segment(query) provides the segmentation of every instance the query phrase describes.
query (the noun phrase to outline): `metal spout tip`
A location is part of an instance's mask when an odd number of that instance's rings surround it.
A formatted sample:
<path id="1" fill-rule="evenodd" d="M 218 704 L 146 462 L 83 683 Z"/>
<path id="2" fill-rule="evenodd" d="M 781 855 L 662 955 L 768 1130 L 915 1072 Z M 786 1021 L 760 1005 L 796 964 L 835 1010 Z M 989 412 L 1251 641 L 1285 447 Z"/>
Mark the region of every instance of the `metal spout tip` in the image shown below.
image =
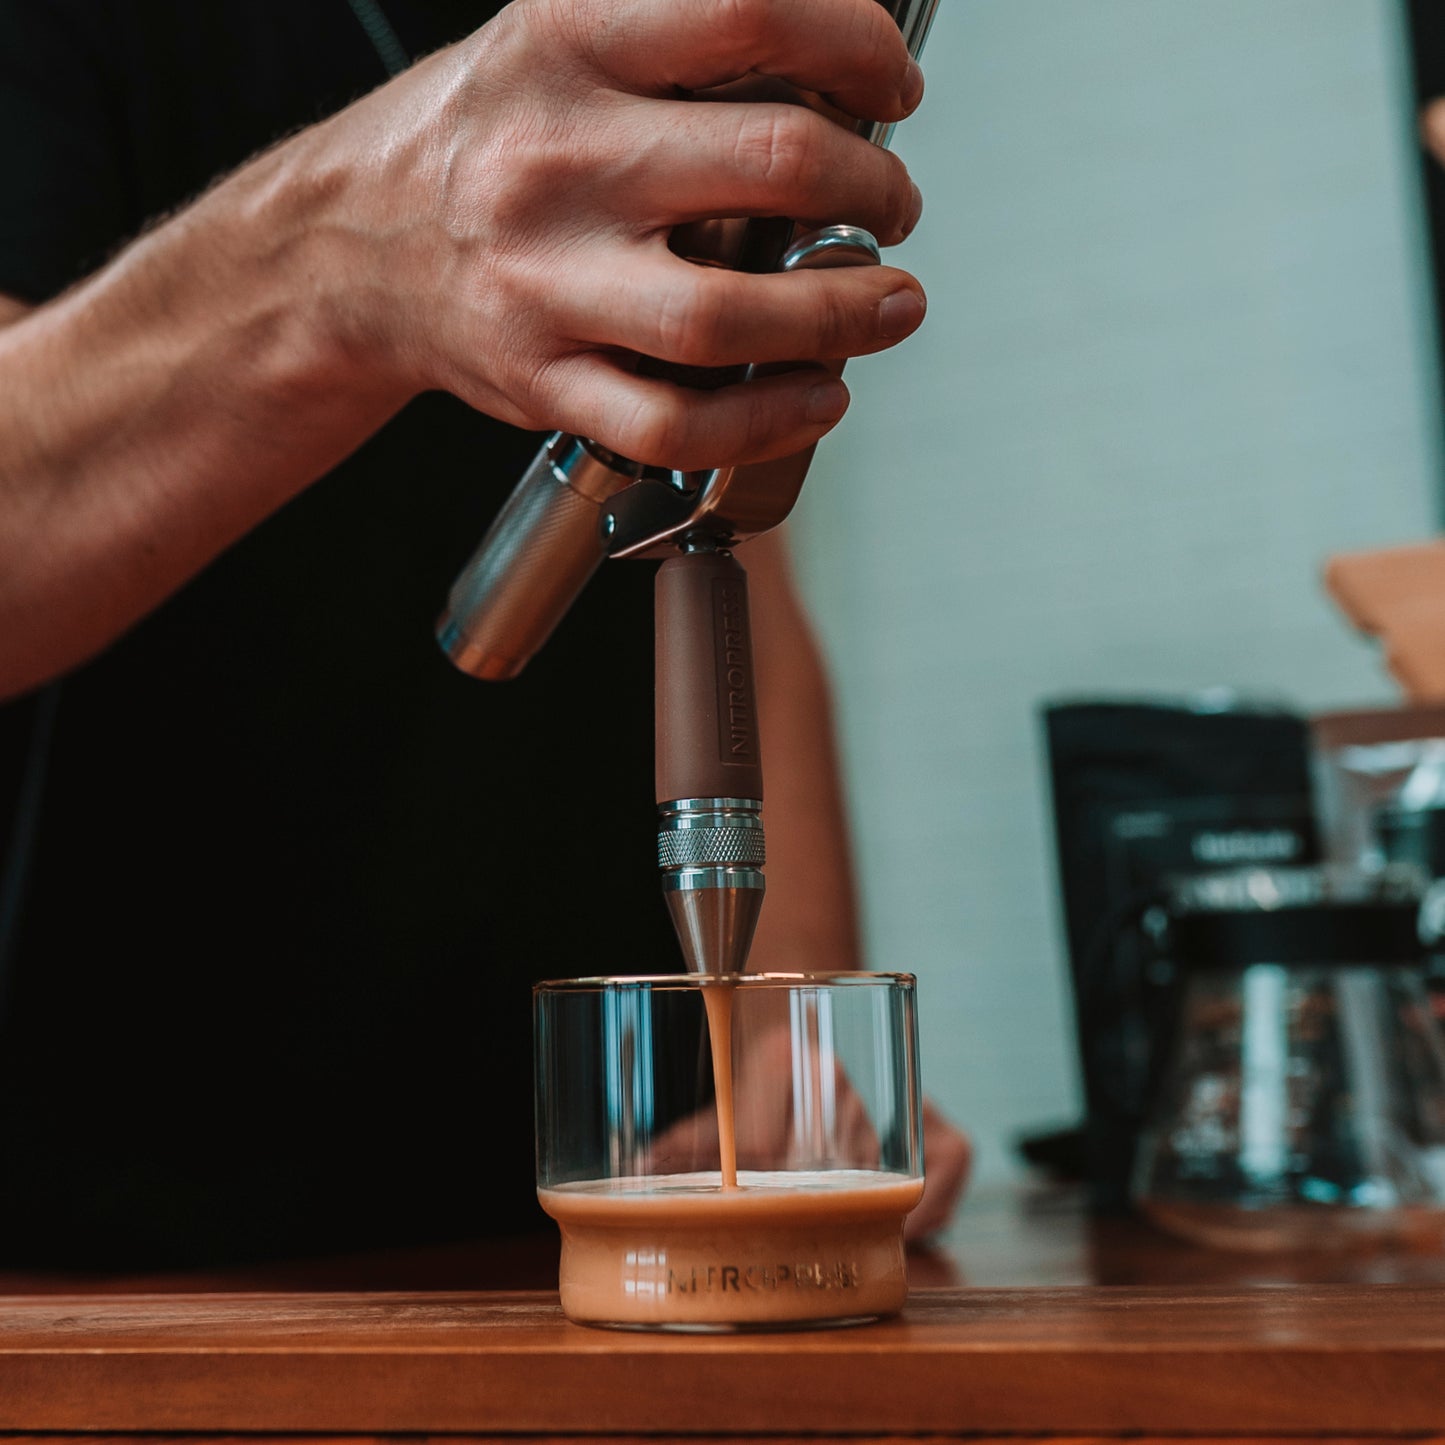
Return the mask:
<path id="1" fill-rule="evenodd" d="M 665 895 L 689 973 L 712 975 L 733 974 L 745 971 L 763 899 L 762 875 L 752 874 L 757 883 L 744 886 L 719 886 L 667 891 Z"/>

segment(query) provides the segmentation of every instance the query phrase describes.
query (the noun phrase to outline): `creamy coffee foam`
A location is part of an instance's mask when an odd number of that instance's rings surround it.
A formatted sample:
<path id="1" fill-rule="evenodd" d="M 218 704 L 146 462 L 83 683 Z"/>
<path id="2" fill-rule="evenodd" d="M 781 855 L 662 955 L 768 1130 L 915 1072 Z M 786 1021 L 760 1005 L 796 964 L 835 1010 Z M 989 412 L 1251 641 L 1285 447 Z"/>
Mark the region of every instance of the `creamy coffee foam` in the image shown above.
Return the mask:
<path id="1" fill-rule="evenodd" d="M 725 1187 L 718 1172 L 587 1181 L 538 1190 L 542 1206 L 560 1225 L 563 1243 L 560 1278 L 563 1309 L 570 1318 L 586 1322 L 679 1327 L 765 1326 L 871 1317 L 898 1312 L 906 1298 L 902 1221 L 922 1196 L 922 1180 L 875 1171 L 742 1171 L 734 1187 Z"/>

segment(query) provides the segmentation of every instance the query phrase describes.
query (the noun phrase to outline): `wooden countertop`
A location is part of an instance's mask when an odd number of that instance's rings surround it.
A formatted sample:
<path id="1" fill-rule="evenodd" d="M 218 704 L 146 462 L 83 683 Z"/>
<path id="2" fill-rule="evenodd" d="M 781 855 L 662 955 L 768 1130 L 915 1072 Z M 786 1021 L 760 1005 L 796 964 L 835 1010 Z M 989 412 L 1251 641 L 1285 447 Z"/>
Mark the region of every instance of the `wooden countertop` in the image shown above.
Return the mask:
<path id="1" fill-rule="evenodd" d="M 1377 1433 L 1445 1431 L 1445 1298 L 1439 1290 L 1400 1286 L 1305 1286 L 1276 1290 L 1097 1288 L 920 1291 L 898 1321 L 860 1328 L 787 1334 L 680 1337 L 588 1330 L 564 1322 L 552 1295 L 541 1293 L 47 1297 L 8 1300 L 0 1310 L 0 1429 L 16 1431 L 427 1433 L 933 1433 L 1124 1434 Z"/>
<path id="2" fill-rule="evenodd" d="M 1356 1439 L 1445 1432 L 1445 1259 L 1433 1252 L 1242 1258 L 1192 1248 L 1125 1221 L 1090 1221 L 1071 1197 L 996 1194 L 975 1197 L 942 1250 L 913 1259 L 914 1292 L 903 1319 L 849 1330 L 685 1338 L 597 1331 L 567 1324 L 552 1292 L 489 1288 L 552 1277 L 556 1249 L 549 1239 L 298 1264 L 229 1275 L 93 1281 L 0 1275 L 0 1433 L 52 1432 L 51 1443 L 86 1432 L 316 1433 L 337 1436 L 662 1434 L 891 1437 L 898 1435 L 1045 1437 L 1343 1435 Z"/>

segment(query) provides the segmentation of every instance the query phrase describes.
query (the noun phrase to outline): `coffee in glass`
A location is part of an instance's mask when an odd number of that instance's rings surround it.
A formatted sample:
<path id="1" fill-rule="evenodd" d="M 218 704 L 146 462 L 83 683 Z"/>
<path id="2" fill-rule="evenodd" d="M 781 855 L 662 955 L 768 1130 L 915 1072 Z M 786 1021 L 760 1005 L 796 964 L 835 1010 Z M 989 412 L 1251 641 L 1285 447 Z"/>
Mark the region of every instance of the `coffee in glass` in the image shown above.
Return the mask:
<path id="1" fill-rule="evenodd" d="M 921 1111 L 912 977 L 843 973 L 828 975 L 679 976 L 591 979 L 540 985 L 535 995 L 539 1199 L 562 1229 L 561 1295 L 564 1312 L 578 1322 L 651 1329 L 776 1328 L 857 1322 L 898 1312 L 906 1295 L 901 1226 L 922 1193 Z"/>

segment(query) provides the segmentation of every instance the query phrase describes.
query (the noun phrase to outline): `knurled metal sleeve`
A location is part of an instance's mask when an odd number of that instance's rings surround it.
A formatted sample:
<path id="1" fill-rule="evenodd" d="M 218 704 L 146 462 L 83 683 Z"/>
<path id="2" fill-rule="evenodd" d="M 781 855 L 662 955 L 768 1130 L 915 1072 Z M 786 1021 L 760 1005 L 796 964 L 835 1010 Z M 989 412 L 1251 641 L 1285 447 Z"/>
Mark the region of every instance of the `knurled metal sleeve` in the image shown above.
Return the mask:
<path id="1" fill-rule="evenodd" d="M 658 838 L 658 858 L 661 869 L 681 867 L 741 865 L 760 867 L 766 863 L 765 835 L 760 827 L 715 827 L 661 831 Z"/>
<path id="2" fill-rule="evenodd" d="M 442 645 L 459 669 L 492 681 L 516 676 L 552 633 L 607 554 L 601 528 L 602 502 L 576 489 L 554 464 L 559 444 L 555 438 L 543 448 L 504 505 L 479 546 L 453 584 L 440 630 Z M 578 468 L 595 490 L 599 482 L 616 490 L 626 483 L 627 478 L 578 453 Z"/>

